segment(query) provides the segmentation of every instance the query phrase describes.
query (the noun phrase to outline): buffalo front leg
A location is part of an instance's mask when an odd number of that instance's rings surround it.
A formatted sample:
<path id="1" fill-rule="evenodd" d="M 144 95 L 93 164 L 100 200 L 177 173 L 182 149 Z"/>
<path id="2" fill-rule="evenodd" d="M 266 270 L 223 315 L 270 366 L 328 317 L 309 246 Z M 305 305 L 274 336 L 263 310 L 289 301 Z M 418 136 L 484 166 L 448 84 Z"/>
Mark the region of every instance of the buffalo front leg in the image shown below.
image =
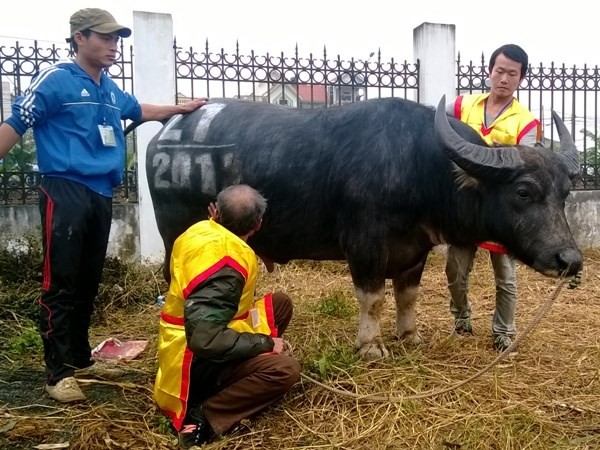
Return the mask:
<path id="1" fill-rule="evenodd" d="M 420 344 L 424 341 L 418 332 L 416 322 L 416 306 L 420 281 L 426 260 L 423 261 L 407 271 L 396 277 L 394 277 L 392 281 L 396 306 L 396 334 L 398 338 L 409 344 Z"/>
<path id="2" fill-rule="evenodd" d="M 380 323 L 381 314 L 384 302 L 384 285 L 373 292 L 368 292 L 360 288 L 356 288 L 356 293 L 359 304 L 359 327 L 356 345 L 359 355 L 364 358 L 369 359 L 378 359 L 383 357 L 387 357 L 389 353 L 385 347 L 381 334 Z"/>

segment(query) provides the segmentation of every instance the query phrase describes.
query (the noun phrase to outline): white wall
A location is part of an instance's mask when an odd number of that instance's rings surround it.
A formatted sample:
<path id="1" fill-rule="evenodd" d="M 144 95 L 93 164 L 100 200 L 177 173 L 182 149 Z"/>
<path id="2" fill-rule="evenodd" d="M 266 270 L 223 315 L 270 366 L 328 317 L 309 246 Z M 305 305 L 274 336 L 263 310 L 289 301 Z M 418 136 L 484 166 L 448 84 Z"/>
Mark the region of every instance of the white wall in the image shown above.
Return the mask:
<path id="1" fill-rule="evenodd" d="M 595 190 L 591 191 L 575 191 L 570 194 L 565 205 L 565 212 L 573 234 L 577 243 L 582 249 L 591 248 L 600 248 L 600 227 L 596 224 L 600 223 L 600 191 Z"/>
<path id="2" fill-rule="evenodd" d="M 455 25 L 447 24 L 424 23 L 413 30 L 413 57 L 420 60 L 419 79 L 419 91 L 420 103 L 437 107 L 442 95 L 446 95 L 446 103 L 456 97 L 456 74 Z"/>
<path id="3" fill-rule="evenodd" d="M 134 11 L 133 15 L 134 45 L 134 62 L 133 72 L 135 87 L 135 96 L 141 103 L 174 104 L 176 99 L 175 92 L 175 75 L 173 43 L 173 25 L 171 15 L 146 12 Z M 160 122 L 148 122 L 137 128 L 138 193 L 139 207 L 139 231 L 141 260 L 151 262 L 163 262 L 164 252 L 163 242 L 156 225 L 146 174 L 146 149 L 149 142 L 162 126 Z"/>
<path id="4" fill-rule="evenodd" d="M 129 262 L 140 262 L 138 204 L 113 204 L 113 215 L 107 251 L 107 256 L 116 257 Z M 0 243 L 1 248 L 19 248 L 19 239 L 28 234 L 32 234 L 41 241 L 41 219 L 38 205 L 18 205 L 16 206 L 0 206 L 0 225 L 2 232 Z"/>

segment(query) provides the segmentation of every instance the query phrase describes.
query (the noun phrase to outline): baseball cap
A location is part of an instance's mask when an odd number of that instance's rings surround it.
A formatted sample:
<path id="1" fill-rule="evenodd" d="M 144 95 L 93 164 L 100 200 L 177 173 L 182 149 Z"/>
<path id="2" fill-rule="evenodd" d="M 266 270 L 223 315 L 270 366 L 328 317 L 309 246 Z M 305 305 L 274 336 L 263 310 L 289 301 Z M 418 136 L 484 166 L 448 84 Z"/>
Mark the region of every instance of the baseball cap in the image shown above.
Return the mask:
<path id="1" fill-rule="evenodd" d="M 131 29 L 117 23 L 113 16 L 108 12 L 104 10 L 96 8 L 85 8 L 74 13 L 70 18 L 70 38 L 66 39 L 69 41 L 76 32 L 82 31 L 88 29 L 95 32 L 103 34 L 109 34 L 116 33 L 121 37 L 129 37 L 132 33 Z"/>

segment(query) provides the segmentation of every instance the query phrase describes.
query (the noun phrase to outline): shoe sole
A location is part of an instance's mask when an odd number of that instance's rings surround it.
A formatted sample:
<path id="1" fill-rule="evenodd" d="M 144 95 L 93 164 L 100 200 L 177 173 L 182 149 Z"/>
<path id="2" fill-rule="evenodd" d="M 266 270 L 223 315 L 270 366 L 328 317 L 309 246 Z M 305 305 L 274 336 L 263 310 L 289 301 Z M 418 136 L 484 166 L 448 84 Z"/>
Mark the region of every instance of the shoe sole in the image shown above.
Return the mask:
<path id="1" fill-rule="evenodd" d="M 52 392 L 48 390 L 48 386 L 46 386 L 45 391 L 51 399 L 61 403 L 74 403 L 85 402 L 87 399 L 83 393 L 81 393 L 81 396 L 62 398 L 59 396 L 55 396 Z"/>
<path id="2" fill-rule="evenodd" d="M 66 404 L 79 403 L 85 402 L 87 399 L 85 396 L 81 398 L 81 397 L 74 398 L 70 399 L 63 399 L 57 398 L 48 393 L 49 397 L 56 401 L 60 403 Z"/>
<path id="3" fill-rule="evenodd" d="M 110 371 L 104 372 L 91 370 L 86 368 L 87 369 L 77 369 L 74 373 L 74 377 L 78 379 L 87 378 L 110 381 L 115 381 L 122 378 L 126 372 L 118 370 L 112 374 Z"/>

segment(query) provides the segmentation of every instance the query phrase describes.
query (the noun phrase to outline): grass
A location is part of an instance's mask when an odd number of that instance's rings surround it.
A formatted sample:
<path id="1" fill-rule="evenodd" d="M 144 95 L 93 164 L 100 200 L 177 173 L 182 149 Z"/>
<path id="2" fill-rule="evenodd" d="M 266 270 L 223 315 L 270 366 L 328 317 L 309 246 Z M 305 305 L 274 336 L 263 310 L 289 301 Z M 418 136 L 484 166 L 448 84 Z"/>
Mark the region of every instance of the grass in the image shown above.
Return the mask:
<path id="1" fill-rule="evenodd" d="M 460 337 L 453 336 L 442 254 L 432 253 L 425 268 L 418 307 L 418 325 L 425 342 L 421 347 L 406 347 L 393 337 L 395 315 L 391 284 L 387 286 L 382 332 L 391 357 L 371 363 L 358 358 L 354 350 L 358 311 L 348 270 L 344 264 L 329 262 L 295 262 L 260 275 L 258 296 L 271 289 L 288 293 L 295 300 L 295 316 L 286 334 L 305 373 L 327 387 L 322 387 L 304 377 L 280 402 L 261 415 L 243 423 L 235 432 L 207 445 L 206 449 L 409 449 L 588 450 L 600 448 L 600 285 L 600 252 L 586 252 L 581 285 L 573 290 L 563 289 L 556 303 L 520 345 L 517 357 L 505 359 L 465 385 L 437 395 L 428 394 L 453 387 L 488 365 L 498 356 L 491 348 L 491 318 L 494 300 L 493 274 L 487 253 L 478 252 L 471 281 L 475 336 Z M 42 355 L 32 318 L 20 310 L 14 300 L 26 297 L 38 287 L 29 281 L 0 279 L 0 449 L 29 449 L 38 444 L 69 443 L 69 449 L 176 449 L 176 437 L 154 404 L 151 393 L 156 367 L 156 336 L 159 312 L 154 299 L 166 290 L 158 267 L 127 265 L 109 259 L 91 331 L 93 345 L 109 337 L 150 340 L 147 350 L 128 364 L 125 380 L 117 383 L 84 383 L 83 388 L 90 401 L 82 405 L 60 406 L 45 397 Z M 516 323 L 522 332 L 558 284 L 520 265 L 518 269 L 519 302 Z"/>
<path id="2" fill-rule="evenodd" d="M 327 294 L 317 303 L 317 312 L 324 316 L 332 318 L 347 319 L 358 314 L 358 310 L 356 300 L 348 294 L 341 291 L 334 291 Z"/>

